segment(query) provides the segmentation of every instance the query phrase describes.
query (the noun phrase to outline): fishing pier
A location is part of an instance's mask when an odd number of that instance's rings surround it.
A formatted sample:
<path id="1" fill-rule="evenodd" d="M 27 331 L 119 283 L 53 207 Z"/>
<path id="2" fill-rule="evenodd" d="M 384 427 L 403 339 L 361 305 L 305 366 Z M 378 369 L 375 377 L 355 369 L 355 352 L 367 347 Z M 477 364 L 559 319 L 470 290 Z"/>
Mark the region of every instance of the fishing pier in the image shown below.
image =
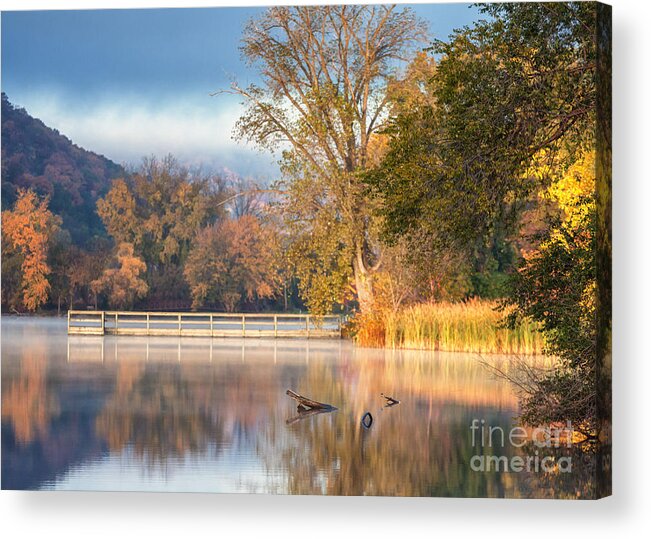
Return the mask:
<path id="1" fill-rule="evenodd" d="M 69 335 L 120 335 L 143 336 L 186 336 L 209 337 L 265 338 L 341 338 L 342 320 L 339 315 L 316 316 L 307 314 L 229 313 L 98 311 L 80 311 L 70 310 L 68 314 L 68 322 L 67 326 Z"/>

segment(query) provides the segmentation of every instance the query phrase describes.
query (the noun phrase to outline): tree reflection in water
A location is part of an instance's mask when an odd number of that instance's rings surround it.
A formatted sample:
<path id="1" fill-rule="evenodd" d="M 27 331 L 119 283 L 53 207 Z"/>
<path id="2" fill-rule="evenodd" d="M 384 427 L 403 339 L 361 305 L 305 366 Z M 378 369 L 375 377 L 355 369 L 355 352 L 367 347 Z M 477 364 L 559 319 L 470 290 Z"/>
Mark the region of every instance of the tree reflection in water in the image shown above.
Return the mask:
<path id="1" fill-rule="evenodd" d="M 47 359 L 45 357 L 45 347 L 42 343 L 32 348 L 25 349 L 19 361 L 17 371 L 9 374 L 10 378 L 7 384 L 2 386 L 2 420 L 10 423 L 17 441 L 23 444 L 29 443 L 40 437 L 46 436 L 49 424 L 59 413 L 58 399 L 48 389 L 46 382 Z"/>
<path id="2" fill-rule="evenodd" d="M 477 473 L 468 464 L 479 449 L 472 446 L 469 427 L 474 418 L 509 429 L 517 412 L 517 400 L 509 384 L 492 376 L 474 355 L 359 349 L 346 342 L 225 340 L 118 337 L 90 339 L 13 332 L 9 341 L 3 330 L 2 412 L 3 434 L 3 488 L 41 488 L 76 468 L 92 475 L 85 484 L 93 485 L 93 476 L 110 484 L 111 467 L 103 467 L 106 455 L 126 459 L 129 489 L 153 488 L 138 470 L 163 471 L 162 482 L 172 484 L 188 457 L 198 464 L 190 472 L 198 481 L 215 470 L 216 462 L 233 471 L 227 484 L 211 478 L 205 489 L 219 491 L 232 487 L 244 491 L 339 495 L 571 497 L 588 494 L 593 470 L 580 464 L 572 475 L 559 478 L 538 473 Z M 287 422 L 296 416 L 296 403 L 284 394 L 287 388 L 339 408 L 331 413 L 317 414 Z M 484 449 L 489 453 L 510 455 L 527 451 L 507 447 Z M 361 426 L 360 418 L 368 410 L 375 420 L 368 431 Z M 381 393 L 395 396 L 401 404 L 386 409 Z M 508 370 L 509 358 L 502 358 L 502 367 Z"/>
<path id="3" fill-rule="evenodd" d="M 105 405 L 96 421 L 96 433 L 106 441 L 112 452 L 121 451 L 128 447 L 148 465 L 163 464 L 170 458 L 181 458 L 188 452 L 195 453 L 203 451 L 210 447 L 219 447 L 222 434 L 220 416 L 216 409 L 219 404 L 212 386 L 202 386 L 203 391 L 195 391 L 196 384 L 186 378 L 180 365 L 152 365 L 126 363 L 117 365 L 115 391 Z"/>
<path id="4" fill-rule="evenodd" d="M 477 416 L 504 423 L 500 408 L 514 409 L 515 399 L 502 385 L 483 376 L 477 364 L 469 358 L 458 357 L 455 365 L 433 360 L 431 353 L 350 351 L 337 368 L 327 361 L 311 361 L 298 385 L 304 393 L 339 407 L 339 411 L 310 418 L 292 425 L 272 424 L 267 434 L 269 445 L 264 450 L 270 469 L 286 469 L 287 491 L 298 494 L 417 496 L 522 496 L 516 480 L 506 474 L 476 474 L 468 465 L 473 452 L 468 433 L 471 418 Z M 402 403 L 386 409 L 380 394 L 383 390 L 395 395 Z M 360 419 L 366 410 L 371 410 L 375 419 L 369 431 L 360 426 Z"/>

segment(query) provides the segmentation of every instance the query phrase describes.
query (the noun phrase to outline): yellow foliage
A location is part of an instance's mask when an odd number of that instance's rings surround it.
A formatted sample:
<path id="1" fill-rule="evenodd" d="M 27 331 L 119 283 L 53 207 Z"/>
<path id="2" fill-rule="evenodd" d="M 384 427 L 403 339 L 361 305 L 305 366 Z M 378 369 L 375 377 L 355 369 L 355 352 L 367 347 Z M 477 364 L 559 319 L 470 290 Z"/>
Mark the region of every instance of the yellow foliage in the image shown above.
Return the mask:
<path id="1" fill-rule="evenodd" d="M 591 240 L 591 234 L 585 227 L 588 217 L 596 211 L 595 191 L 596 187 L 595 150 L 581 152 L 573 161 L 563 150 L 554 154 L 548 150 L 539 151 L 533 158 L 530 165 L 525 173 L 526 177 L 542 183 L 550 183 L 548 187 L 539 194 L 540 199 L 550 201 L 556 206 L 561 213 L 561 221 L 560 226 L 550 231 L 547 241 L 543 242 L 535 251 L 522 253 L 526 260 L 537 258 L 552 242 L 566 243 L 564 232 L 572 231 L 571 236 L 580 241 L 582 237 L 586 242 Z M 564 167 L 561 163 L 570 163 Z"/>
<path id="2" fill-rule="evenodd" d="M 595 211 L 595 152 L 593 150 L 583 154 L 557 179 L 552 184 L 547 191 L 546 196 L 557 203 L 563 214 L 563 224 L 574 230 L 578 228 L 588 214 Z"/>
<path id="3" fill-rule="evenodd" d="M 98 214 L 104 223 L 109 234 L 115 239 L 117 243 L 128 242 L 134 244 L 139 241 L 142 233 L 139 229 L 136 213 L 136 201 L 124 179 L 118 179 L 114 181 L 111 189 L 103 199 L 99 199 L 97 203 L 97 210 Z"/>
<path id="4" fill-rule="evenodd" d="M 146 263 L 134 255 L 134 248 L 132 244 L 124 242 L 118 246 L 117 257 L 119 267 L 106 269 L 100 278 L 91 283 L 92 290 L 96 293 L 106 291 L 111 305 L 118 307 L 129 307 L 136 298 L 144 297 L 148 290 L 148 285 L 140 276 L 146 269 Z"/>

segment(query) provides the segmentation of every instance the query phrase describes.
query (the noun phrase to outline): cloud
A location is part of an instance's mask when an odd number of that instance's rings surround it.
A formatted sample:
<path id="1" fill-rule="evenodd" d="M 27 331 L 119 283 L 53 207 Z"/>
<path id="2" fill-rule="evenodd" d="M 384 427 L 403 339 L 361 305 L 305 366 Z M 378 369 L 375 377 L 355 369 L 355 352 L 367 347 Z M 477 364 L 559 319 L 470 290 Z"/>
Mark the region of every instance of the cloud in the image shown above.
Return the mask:
<path id="1" fill-rule="evenodd" d="M 49 126 L 56 129 L 81 147 L 102 154 L 118 163 L 137 164 L 143 156 L 172 154 L 187 165 L 200 166 L 207 170 L 217 171 L 226 168 L 243 175 L 257 176 L 261 179 L 271 179 L 277 175 L 278 169 L 273 156 L 261 153 L 249 145 L 232 139 L 233 127 L 244 109 L 238 102 L 224 97 L 194 96 L 183 96 L 171 101 L 156 103 L 135 96 L 116 100 L 100 99 L 91 103 L 80 104 L 70 103 L 55 94 L 22 95 L 15 102 Z"/>

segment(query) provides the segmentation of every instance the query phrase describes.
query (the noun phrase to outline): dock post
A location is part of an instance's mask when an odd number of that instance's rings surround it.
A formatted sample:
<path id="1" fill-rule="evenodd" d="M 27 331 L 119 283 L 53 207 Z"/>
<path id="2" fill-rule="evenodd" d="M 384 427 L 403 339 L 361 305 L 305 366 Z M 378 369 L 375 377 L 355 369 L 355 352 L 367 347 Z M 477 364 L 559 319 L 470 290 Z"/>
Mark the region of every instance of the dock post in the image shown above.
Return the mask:
<path id="1" fill-rule="evenodd" d="M 277 338 L 277 315 L 274 315 L 274 338 Z"/>
<path id="2" fill-rule="evenodd" d="M 182 322 L 181 318 L 182 316 L 179 312 L 178 317 L 178 333 L 180 337 L 182 333 L 181 329 L 182 327 Z"/>
<path id="3" fill-rule="evenodd" d="M 101 329 L 101 335 L 104 335 L 105 333 L 105 311 L 101 311 L 100 319 Z"/>
<path id="4" fill-rule="evenodd" d="M 70 319 L 71 315 L 70 314 L 70 310 L 68 310 L 67 317 L 67 331 L 69 335 L 70 333 Z"/>
<path id="5" fill-rule="evenodd" d="M 210 333 L 211 339 L 213 336 L 214 329 L 213 320 L 213 315 L 211 312 L 210 317 Z M 212 340 L 211 342 L 211 361 L 212 359 Z"/>
<path id="6" fill-rule="evenodd" d="M 309 340 L 310 330 L 310 314 L 306 315 L 306 327 L 307 337 Z"/>
<path id="7" fill-rule="evenodd" d="M 244 339 L 245 335 L 245 316 L 243 313 L 242 318 L 242 336 Z"/>
<path id="8" fill-rule="evenodd" d="M 147 336 L 151 335 L 150 334 L 150 314 L 148 311 L 146 314 L 146 322 Z"/>

